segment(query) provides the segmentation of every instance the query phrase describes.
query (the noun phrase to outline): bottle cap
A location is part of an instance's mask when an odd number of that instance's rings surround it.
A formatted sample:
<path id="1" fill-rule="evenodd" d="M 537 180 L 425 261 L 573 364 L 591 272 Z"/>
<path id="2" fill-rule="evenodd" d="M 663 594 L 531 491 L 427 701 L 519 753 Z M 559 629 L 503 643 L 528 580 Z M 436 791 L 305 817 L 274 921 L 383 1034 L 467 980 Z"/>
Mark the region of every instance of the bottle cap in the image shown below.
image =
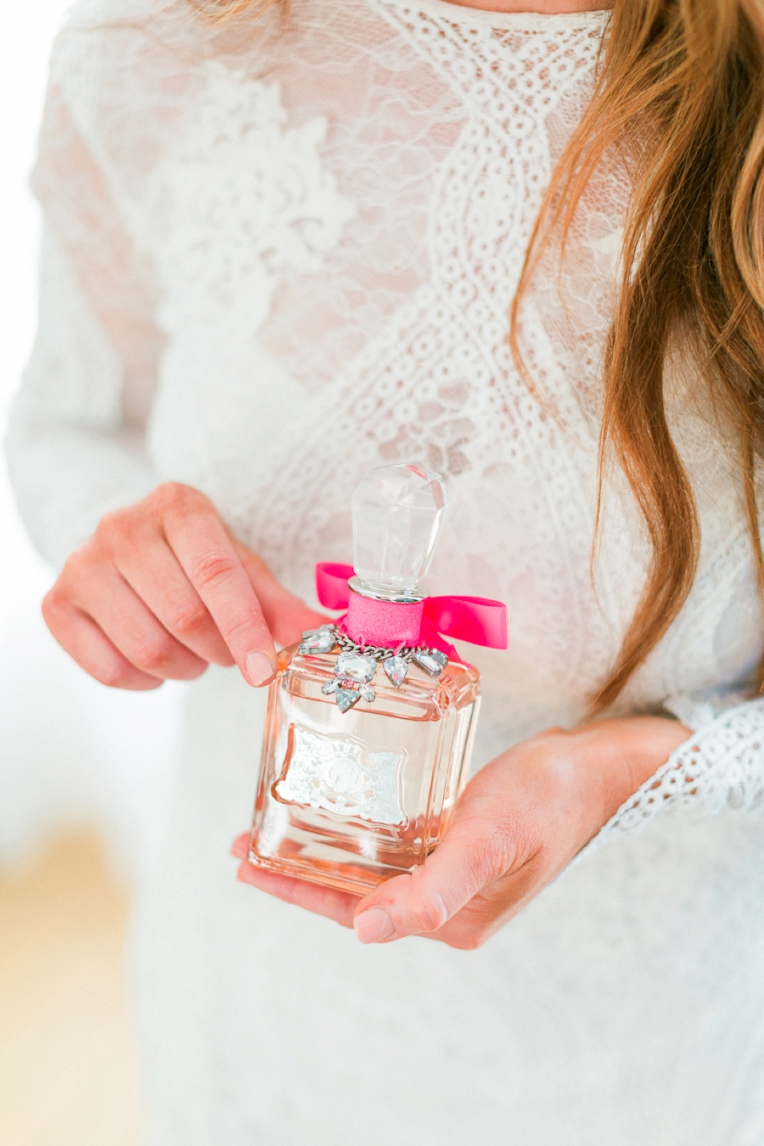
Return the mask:
<path id="1" fill-rule="evenodd" d="M 397 464 L 374 469 L 357 485 L 352 498 L 355 578 L 352 587 L 362 594 L 389 600 L 418 600 L 418 585 L 428 570 L 448 501 L 442 476 L 415 465 Z"/>

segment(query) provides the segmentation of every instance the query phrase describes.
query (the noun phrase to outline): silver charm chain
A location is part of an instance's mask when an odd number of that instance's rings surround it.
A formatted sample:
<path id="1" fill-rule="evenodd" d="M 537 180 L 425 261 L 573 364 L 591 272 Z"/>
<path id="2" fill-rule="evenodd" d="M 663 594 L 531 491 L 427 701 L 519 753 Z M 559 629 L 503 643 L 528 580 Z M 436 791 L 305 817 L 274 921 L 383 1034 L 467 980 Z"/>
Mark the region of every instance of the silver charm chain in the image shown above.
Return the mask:
<path id="1" fill-rule="evenodd" d="M 361 699 L 373 702 L 376 695 L 371 685 L 379 663 L 383 666 L 385 674 L 396 689 L 402 686 L 412 661 L 433 678 L 439 677 L 448 662 L 447 656 L 439 650 L 422 645 L 401 647 L 397 650 L 389 647 L 361 645 L 342 632 L 333 624 L 326 624 L 315 630 L 306 631 L 297 651 L 304 655 L 332 653 L 339 646 L 340 652 L 334 668 L 334 678 L 321 687 L 322 694 L 333 696 L 341 711 L 346 712 Z"/>
<path id="2" fill-rule="evenodd" d="M 425 650 L 426 646 L 422 645 L 414 646 L 403 646 L 397 651 L 391 647 L 362 645 L 355 642 L 346 634 L 342 633 L 335 626 L 336 642 L 343 652 L 352 652 L 372 657 L 380 662 L 396 656 L 400 657 L 408 662 L 412 660 L 416 653 Z"/>

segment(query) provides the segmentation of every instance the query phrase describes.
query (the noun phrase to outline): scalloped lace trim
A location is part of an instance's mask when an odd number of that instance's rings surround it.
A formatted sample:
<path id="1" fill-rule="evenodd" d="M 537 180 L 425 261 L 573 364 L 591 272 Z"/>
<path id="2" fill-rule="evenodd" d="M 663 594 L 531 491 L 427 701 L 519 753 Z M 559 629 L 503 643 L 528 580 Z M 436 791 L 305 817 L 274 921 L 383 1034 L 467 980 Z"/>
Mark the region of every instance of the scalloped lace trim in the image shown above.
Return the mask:
<path id="1" fill-rule="evenodd" d="M 760 814 L 764 803 L 764 698 L 740 704 L 697 731 L 676 750 L 665 764 L 625 802 L 576 858 L 576 863 L 615 837 L 637 832 L 658 815 L 680 815 L 687 818 L 702 818 L 720 814 L 725 811 L 743 811 Z"/>

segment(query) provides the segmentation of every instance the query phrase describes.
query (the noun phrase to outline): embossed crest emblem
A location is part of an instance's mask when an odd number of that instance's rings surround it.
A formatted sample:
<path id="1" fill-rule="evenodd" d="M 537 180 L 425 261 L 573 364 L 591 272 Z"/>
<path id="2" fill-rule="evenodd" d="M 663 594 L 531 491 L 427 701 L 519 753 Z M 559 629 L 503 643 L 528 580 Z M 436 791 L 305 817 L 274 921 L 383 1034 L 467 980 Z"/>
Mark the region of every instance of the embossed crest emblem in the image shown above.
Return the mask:
<path id="1" fill-rule="evenodd" d="M 374 822 L 401 825 L 407 821 L 399 797 L 399 772 L 407 756 L 404 749 L 389 751 L 371 751 L 353 739 L 313 732 L 294 724 L 290 726 L 282 777 L 274 786 L 273 792 L 281 801 L 311 806 L 349 817 L 356 817 Z"/>

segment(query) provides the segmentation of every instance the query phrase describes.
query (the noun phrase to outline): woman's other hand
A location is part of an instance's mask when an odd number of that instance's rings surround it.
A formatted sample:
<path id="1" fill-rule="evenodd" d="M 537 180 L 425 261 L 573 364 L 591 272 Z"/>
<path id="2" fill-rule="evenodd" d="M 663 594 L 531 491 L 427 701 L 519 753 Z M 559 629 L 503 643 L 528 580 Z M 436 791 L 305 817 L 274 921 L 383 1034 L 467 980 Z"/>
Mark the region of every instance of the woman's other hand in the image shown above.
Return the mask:
<path id="1" fill-rule="evenodd" d="M 104 516 L 92 538 L 68 559 L 61 574 L 43 602 L 43 616 L 55 639 L 86 672 L 105 685 L 134 690 L 157 689 L 164 679 L 190 680 L 202 674 L 209 663 L 238 666 L 248 683 L 258 687 L 271 681 L 277 667 L 274 640 L 283 645 L 293 642 L 304 629 L 327 621 L 282 587 L 259 558 L 229 534 L 208 497 L 182 484 L 166 483 L 138 503 Z"/>
<path id="2" fill-rule="evenodd" d="M 246 861 L 247 836 L 239 837 L 233 850 L 242 861 L 238 878 L 272 894 L 354 928 L 362 943 L 387 942 L 411 935 L 428 936 L 460 949 L 476 949 L 554 879 L 627 798 L 646 781 L 691 733 L 676 720 L 649 716 L 594 721 L 573 730 L 550 729 L 511 748 L 478 772 L 465 788 L 443 842 L 414 873 L 393 877 L 363 899 L 258 869 Z"/>

